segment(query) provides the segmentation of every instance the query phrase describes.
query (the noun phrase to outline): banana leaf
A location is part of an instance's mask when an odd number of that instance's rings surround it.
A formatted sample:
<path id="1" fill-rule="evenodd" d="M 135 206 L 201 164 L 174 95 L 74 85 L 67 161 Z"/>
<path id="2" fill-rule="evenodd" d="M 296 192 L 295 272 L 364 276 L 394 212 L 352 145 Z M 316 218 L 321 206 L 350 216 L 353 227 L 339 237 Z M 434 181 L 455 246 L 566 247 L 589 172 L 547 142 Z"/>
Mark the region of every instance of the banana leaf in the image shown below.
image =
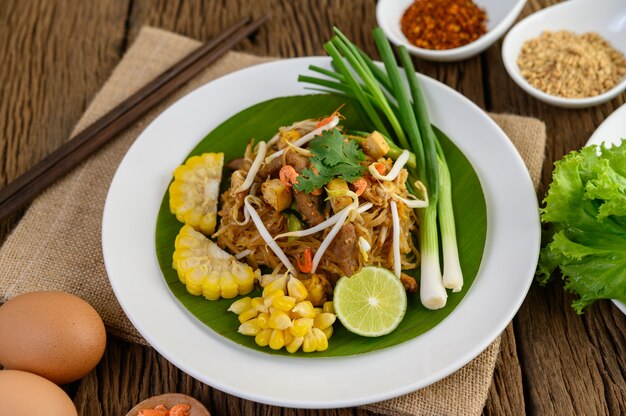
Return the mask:
<path id="1" fill-rule="evenodd" d="M 219 336 L 225 337 L 233 342 L 265 353 L 313 358 L 351 355 L 365 353 L 396 345 L 419 336 L 434 327 L 451 314 L 467 293 L 475 278 L 481 262 L 486 238 L 486 206 L 483 192 L 478 178 L 470 163 L 454 144 L 441 131 L 435 129 L 446 155 L 451 172 L 460 260 L 464 276 L 464 285 L 462 291 L 455 293 L 448 291 L 448 301 L 445 307 L 434 312 L 421 306 L 418 293 L 408 295 L 407 311 L 401 324 L 390 334 L 376 338 L 367 338 L 350 333 L 336 320 L 333 335 L 329 341 L 329 347 L 326 351 L 306 354 L 301 352 L 290 354 L 283 349 L 278 351 L 256 345 L 253 337 L 237 333 L 239 322 L 236 315 L 226 310 L 235 299 L 223 299 L 212 301 L 188 293 L 171 266 L 175 238 L 182 225 L 169 210 L 169 194 L 165 188 L 156 226 L 156 252 L 163 277 L 176 299 L 197 319 Z M 224 152 L 226 161 L 240 157 L 250 139 L 267 140 L 275 134 L 278 128 L 302 119 L 324 117 L 345 103 L 340 112 L 346 117 L 341 123 L 350 130 L 366 130 L 367 123 L 362 119 L 355 107 L 343 97 L 327 94 L 277 98 L 257 104 L 231 117 L 209 133 L 193 150 L 188 156 L 211 152 Z M 250 296 L 260 296 L 253 292 Z M 419 270 L 416 274 L 419 283 Z"/>

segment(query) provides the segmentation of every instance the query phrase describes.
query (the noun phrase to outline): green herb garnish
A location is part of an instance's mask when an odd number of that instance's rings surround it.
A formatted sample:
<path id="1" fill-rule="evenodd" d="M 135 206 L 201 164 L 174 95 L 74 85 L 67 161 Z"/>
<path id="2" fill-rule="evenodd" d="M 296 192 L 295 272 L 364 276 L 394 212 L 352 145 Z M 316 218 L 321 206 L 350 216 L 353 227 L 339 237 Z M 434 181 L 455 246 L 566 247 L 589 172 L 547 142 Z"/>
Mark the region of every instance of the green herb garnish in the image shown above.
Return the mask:
<path id="1" fill-rule="evenodd" d="M 365 168 L 359 163 L 365 160 L 365 156 L 355 141 L 349 140 L 336 129 L 324 131 L 321 136 L 314 139 L 309 143 L 309 149 L 313 154 L 310 160 L 310 167 L 303 169 L 298 178 L 298 182 L 293 186 L 296 190 L 310 193 L 322 187 L 335 178 L 341 178 L 349 182 L 353 182 L 362 176 Z"/>

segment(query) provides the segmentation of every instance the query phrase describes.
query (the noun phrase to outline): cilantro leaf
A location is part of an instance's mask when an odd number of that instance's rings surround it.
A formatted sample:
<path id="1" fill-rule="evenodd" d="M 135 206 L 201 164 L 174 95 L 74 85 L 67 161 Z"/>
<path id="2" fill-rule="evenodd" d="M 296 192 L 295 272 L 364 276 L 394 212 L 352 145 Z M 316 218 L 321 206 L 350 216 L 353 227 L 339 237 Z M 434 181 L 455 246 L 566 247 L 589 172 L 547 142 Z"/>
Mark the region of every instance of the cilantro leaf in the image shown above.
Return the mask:
<path id="1" fill-rule="evenodd" d="M 565 289 L 576 292 L 580 297 L 571 305 L 579 314 L 597 299 L 626 299 L 626 139 L 621 144 L 610 148 L 602 146 L 600 156 L 596 146 L 587 147 L 577 152 L 572 152 L 555 164 L 552 183 L 544 201 L 546 205 L 541 211 L 541 219 L 552 226 L 550 241 L 542 250 L 539 262 L 538 275 L 541 282 L 545 283 L 555 269 L 559 268 L 565 281 Z"/>
<path id="2" fill-rule="evenodd" d="M 296 190 L 308 193 L 325 185 L 334 178 L 341 178 L 349 182 L 353 182 L 362 176 L 365 168 L 359 163 L 365 160 L 365 156 L 355 141 L 347 139 L 336 129 L 323 132 L 321 136 L 315 138 L 309 144 L 309 149 L 314 155 L 310 160 L 310 167 L 303 169 L 298 178 L 298 183 L 294 185 Z"/>

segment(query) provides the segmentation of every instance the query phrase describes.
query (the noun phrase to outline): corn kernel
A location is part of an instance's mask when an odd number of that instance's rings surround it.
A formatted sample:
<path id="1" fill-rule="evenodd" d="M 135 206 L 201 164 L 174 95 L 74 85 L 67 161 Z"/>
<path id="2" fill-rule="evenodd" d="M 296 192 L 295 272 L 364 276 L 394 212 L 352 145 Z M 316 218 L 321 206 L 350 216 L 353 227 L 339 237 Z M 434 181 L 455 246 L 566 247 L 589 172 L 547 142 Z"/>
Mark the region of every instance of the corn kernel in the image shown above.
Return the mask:
<path id="1" fill-rule="evenodd" d="M 333 326 L 330 326 L 322 330 L 326 336 L 327 339 L 330 339 L 332 337 L 333 331 Z"/>
<path id="2" fill-rule="evenodd" d="M 310 331 L 304 336 L 304 340 L 302 346 L 302 350 L 306 353 L 316 351 L 317 347 L 317 340 L 313 332 L 314 331 Z"/>
<path id="3" fill-rule="evenodd" d="M 263 293 L 264 298 L 277 290 L 281 290 L 283 293 L 283 295 L 286 290 L 287 280 L 287 276 L 286 274 L 274 280 L 265 287 Z"/>
<path id="4" fill-rule="evenodd" d="M 314 317 L 314 322 L 313 326 L 318 329 L 322 330 L 330 326 L 332 326 L 336 319 L 336 315 L 329 313 L 320 313 Z"/>
<path id="5" fill-rule="evenodd" d="M 279 297 L 284 296 L 284 291 L 280 289 L 278 289 L 271 292 L 266 292 L 266 290 L 263 291 L 263 297 L 264 305 L 269 308 L 272 304 L 274 300 L 275 299 Z"/>
<path id="6" fill-rule="evenodd" d="M 286 348 L 289 353 L 294 353 L 300 348 L 303 343 L 304 339 L 304 337 L 295 337 L 291 342 L 286 345 Z"/>
<path id="7" fill-rule="evenodd" d="M 270 334 L 269 345 L 271 349 L 277 350 L 281 348 L 285 345 L 285 342 L 284 331 L 279 329 L 273 329 L 271 335 Z"/>
<path id="8" fill-rule="evenodd" d="M 316 342 L 316 350 L 319 351 L 323 351 L 327 349 L 328 347 L 328 340 L 326 336 L 323 331 L 317 328 L 313 328 L 310 332 L 314 335 Z"/>
<path id="9" fill-rule="evenodd" d="M 326 313 L 330 313 L 335 314 L 334 306 L 332 301 L 328 301 L 323 304 L 323 312 Z"/>
<path id="10" fill-rule="evenodd" d="M 282 311 L 287 312 L 291 310 L 295 305 L 296 301 L 294 297 L 288 296 L 282 296 L 274 299 L 272 305 L 275 308 Z"/>
<path id="11" fill-rule="evenodd" d="M 324 310 L 320 307 L 315 307 L 314 309 L 314 313 L 317 315 L 322 313 L 323 311 Z"/>
<path id="12" fill-rule="evenodd" d="M 254 309 L 248 309 L 240 314 L 238 318 L 239 318 L 240 323 L 243 323 L 251 319 L 256 317 L 258 315 L 258 311 Z"/>
<path id="13" fill-rule="evenodd" d="M 302 301 L 298 303 L 292 308 L 292 312 L 297 313 L 300 317 L 307 318 L 313 318 L 315 315 L 314 307 L 310 301 Z"/>
<path id="14" fill-rule="evenodd" d="M 268 324 L 269 328 L 283 330 L 289 328 L 292 324 L 292 322 L 288 315 L 284 312 L 279 310 L 275 310 L 271 312 L 269 317 Z"/>
<path id="15" fill-rule="evenodd" d="M 305 300 L 308 295 L 308 292 L 304 284 L 298 279 L 292 276 L 291 276 L 287 284 L 287 289 L 289 296 L 293 297 L 299 302 Z"/>
<path id="16" fill-rule="evenodd" d="M 288 330 L 296 337 L 301 337 L 306 335 L 312 327 L 314 322 L 313 318 L 300 318 L 294 320 L 290 329 Z"/>
<path id="17" fill-rule="evenodd" d="M 285 341 L 285 345 L 287 345 L 292 342 L 295 337 L 294 337 L 289 330 L 284 330 L 283 333 L 284 333 Z"/>
<path id="18" fill-rule="evenodd" d="M 232 298 L 238 295 L 239 287 L 233 275 L 229 272 L 223 271 L 220 279 L 221 297 L 227 299 Z"/>
<path id="19" fill-rule="evenodd" d="M 257 317 L 259 326 L 261 329 L 265 329 L 269 327 L 268 325 L 269 317 L 269 313 L 267 312 L 260 312 L 258 316 Z"/>
<path id="20" fill-rule="evenodd" d="M 261 330 L 260 326 L 259 328 L 258 318 L 253 318 L 241 324 L 238 329 L 238 332 L 244 335 L 251 336 L 256 336 Z"/>
<path id="21" fill-rule="evenodd" d="M 244 297 L 232 303 L 230 307 L 228 309 L 229 312 L 232 312 L 238 315 L 250 308 L 251 301 L 251 297 Z"/>
<path id="22" fill-rule="evenodd" d="M 268 312 L 268 307 L 265 305 L 264 300 L 262 297 L 256 297 L 252 299 L 250 304 L 252 308 L 253 308 L 260 312 Z"/>
<path id="23" fill-rule="evenodd" d="M 269 345 L 269 341 L 272 333 L 272 329 L 267 328 L 260 331 L 255 337 L 255 341 L 259 346 L 263 347 Z"/>

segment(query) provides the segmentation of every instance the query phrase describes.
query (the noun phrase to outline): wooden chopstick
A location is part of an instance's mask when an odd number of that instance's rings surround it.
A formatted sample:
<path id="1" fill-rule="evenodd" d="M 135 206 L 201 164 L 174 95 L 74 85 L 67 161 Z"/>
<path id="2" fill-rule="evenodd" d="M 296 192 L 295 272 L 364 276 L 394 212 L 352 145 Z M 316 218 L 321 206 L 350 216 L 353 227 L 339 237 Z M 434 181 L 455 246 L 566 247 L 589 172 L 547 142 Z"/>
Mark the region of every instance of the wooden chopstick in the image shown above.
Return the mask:
<path id="1" fill-rule="evenodd" d="M 227 52 L 237 43 L 255 31 L 268 20 L 267 15 L 255 20 L 244 18 L 189 54 L 78 134 L 19 177 L 0 190 L 0 221 L 5 219 L 26 205 L 50 185 L 63 176 L 153 108 L 165 98 Z"/>

